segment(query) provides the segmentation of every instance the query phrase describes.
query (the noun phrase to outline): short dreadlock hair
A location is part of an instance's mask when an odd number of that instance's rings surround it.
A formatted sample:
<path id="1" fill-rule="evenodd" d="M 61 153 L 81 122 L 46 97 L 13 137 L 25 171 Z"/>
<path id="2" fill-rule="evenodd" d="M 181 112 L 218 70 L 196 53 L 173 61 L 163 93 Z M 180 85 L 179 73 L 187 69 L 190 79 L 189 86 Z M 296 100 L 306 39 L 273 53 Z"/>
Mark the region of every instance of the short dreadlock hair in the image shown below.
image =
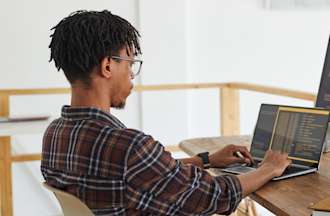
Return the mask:
<path id="1" fill-rule="evenodd" d="M 54 32 L 51 36 L 51 41 L 49 46 L 51 53 L 49 63 L 53 60 L 58 71 L 62 69 L 69 82 L 72 84 L 78 79 L 89 86 L 90 80 L 90 74 L 95 66 L 99 66 L 101 62 L 105 57 L 113 55 L 118 55 L 120 50 L 126 47 L 126 51 L 132 50 L 135 55 L 142 54 L 139 43 L 140 34 L 128 21 L 106 10 L 100 12 L 96 11 L 87 11 L 83 10 L 74 12 L 62 20 L 53 28 Z"/>

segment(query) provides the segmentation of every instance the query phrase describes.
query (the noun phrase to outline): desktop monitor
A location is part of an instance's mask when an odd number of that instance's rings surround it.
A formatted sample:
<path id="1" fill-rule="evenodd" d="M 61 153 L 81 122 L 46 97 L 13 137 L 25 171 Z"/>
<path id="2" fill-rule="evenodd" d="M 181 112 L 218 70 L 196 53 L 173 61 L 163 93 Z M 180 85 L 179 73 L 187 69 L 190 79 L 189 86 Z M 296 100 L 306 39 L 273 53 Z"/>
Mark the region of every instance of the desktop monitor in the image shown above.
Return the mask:
<path id="1" fill-rule="evenodd" d="M 316 107 L 320 107 L 330 109 L 330 38 L 328 44 L 327 48 L 326 55 L 324 63 L 323 70 L 319 87 L 318 94 L 317 93 Z"/>
<path id="2" fill-rule="evenodd" d="M 322 72 L 321 79 L 317 96 L 317 99 L 315 105 L 316 107 L 320 107 L 328 109 L 330 109 L 330 37 L 329 39 L 326 54 L 324 62 L 323 70 Z M 330 150 L 330 129 L 328 129 L 325 141 L 326 143 L 324 150 L 324 152 L 329 152 Z"/>

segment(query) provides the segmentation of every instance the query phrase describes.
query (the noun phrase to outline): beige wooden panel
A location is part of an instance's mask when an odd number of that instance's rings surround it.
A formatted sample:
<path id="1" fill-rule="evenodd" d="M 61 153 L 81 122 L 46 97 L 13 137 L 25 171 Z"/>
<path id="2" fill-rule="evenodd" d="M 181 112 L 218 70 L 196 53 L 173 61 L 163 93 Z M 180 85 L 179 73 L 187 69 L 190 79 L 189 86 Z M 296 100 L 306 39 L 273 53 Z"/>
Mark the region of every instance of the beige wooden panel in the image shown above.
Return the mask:
<path id="1" fill-rule="evenodd" d="M 221 95 L 220 99 L 221 113 L 220 117 L 221 127 L 221 135 L 239 135 L 240 133 L 240 127 L 239 120 L 240 116 L 239 111 L 239 94 L 238 90 L 225 87 L 220 90 L 220 95 Z"/>
<path id="2" fill-rule="evenodd" d="M 6 137 L 0 137 L 0 184 L 1 208 L 1 212 L 3 216 L 12 216 L 13 214 L 12 209 L 13 211 L 12 190 L 12 181 L 11 156 L 10 158 L 11 152 L 10 137 L 8 136 Z"/>
<path id="3" fill-rule="evenodd" d="M 9 95 L 4 94 L 0 94 L 0 116 L 9 116 L 9 108 L 10 110 L 9 101 Z"/>

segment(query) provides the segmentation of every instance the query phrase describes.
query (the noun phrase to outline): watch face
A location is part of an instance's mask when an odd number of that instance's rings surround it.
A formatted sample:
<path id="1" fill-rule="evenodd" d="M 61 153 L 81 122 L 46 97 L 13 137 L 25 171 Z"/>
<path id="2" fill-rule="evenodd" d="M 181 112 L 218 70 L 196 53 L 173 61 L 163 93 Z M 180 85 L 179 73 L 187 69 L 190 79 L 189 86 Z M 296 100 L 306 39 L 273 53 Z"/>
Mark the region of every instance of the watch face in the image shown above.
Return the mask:
<path id="1" fill-rule="evenodd" d="M 208 158 L 209 152 L 202 152 L 204 153 L 200 153 L 196 156 L 199 156 L 202 160 L 204 169 L 210 168 L 209 157 Z"/>

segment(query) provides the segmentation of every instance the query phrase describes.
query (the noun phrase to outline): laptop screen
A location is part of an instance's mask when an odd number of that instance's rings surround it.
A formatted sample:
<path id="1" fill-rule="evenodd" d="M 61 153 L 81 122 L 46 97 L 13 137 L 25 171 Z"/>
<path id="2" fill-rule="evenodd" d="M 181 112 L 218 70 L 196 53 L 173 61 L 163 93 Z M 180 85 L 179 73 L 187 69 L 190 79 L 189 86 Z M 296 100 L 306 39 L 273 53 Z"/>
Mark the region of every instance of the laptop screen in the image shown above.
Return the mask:
<path id="1" fill-rule="evenodd" d="M 316 102 L 316 107 L 321 107 L 330 109 L 330 42 L 329 40 L 328 45 L 326 55 L 324 63 L 322 75 Z"/>
<path id="2" fill-rule="evenodd" d="M 255 129 L 250 151 L 253 157 L 261 159 L 263 158 L 266 152 L 269 148 L 269 145 L 271 141 L 272 135 L 273 130 L 277 114 L 278 109 L 278 105 L 268 105 L 262 104 L 260 109 L 258 118 L 257 123 Z"/>
<path id="3" fill-rule="evenodd" d="M 259 115 L 253 138 L 251 149 L 251 153 L 254 157 L 262 159 L 266 151 L 270 149 L 288 153 L 289 154 L 289 158 L 293 160 L 293 163 L 310 166 L 317 165 L 320 159 L 324 140 L 328 123 L 329 114 L 328 110 L 304 108 L 283 106 L 263 104 L 260 109 Z"/>

